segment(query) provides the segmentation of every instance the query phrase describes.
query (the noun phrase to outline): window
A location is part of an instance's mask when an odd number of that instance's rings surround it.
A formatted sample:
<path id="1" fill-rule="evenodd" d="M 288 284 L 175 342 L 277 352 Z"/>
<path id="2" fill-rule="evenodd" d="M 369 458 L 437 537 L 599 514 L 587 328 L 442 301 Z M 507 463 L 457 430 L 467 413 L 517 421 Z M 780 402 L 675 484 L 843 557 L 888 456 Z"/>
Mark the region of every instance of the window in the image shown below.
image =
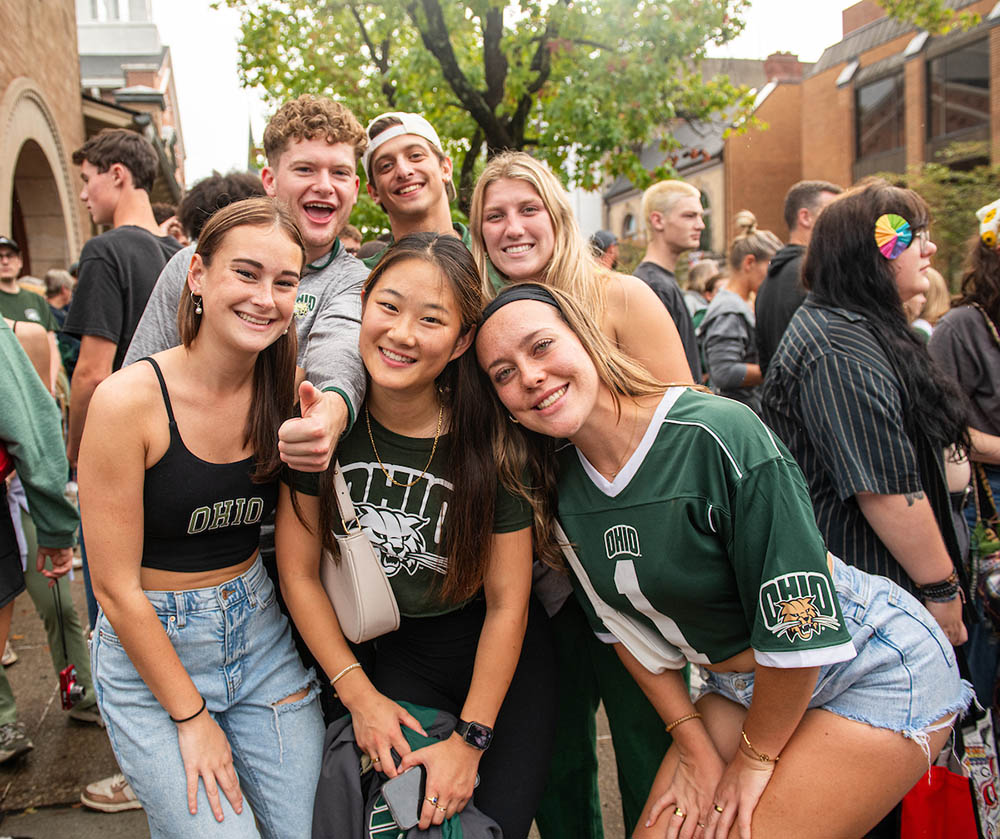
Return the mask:
<path id="1" fill-rule="evenodd" d="M 703 220 L 705 226 L 701 233 L 699 245 L 699 250 L 710 253 L 712 245 L 712 219 L 709 195 L 704 190 L 700 190 L 700 200 L 704 211 Z"/>
<path id="2" fill-rule="evenodd" d="M 927 61 L 928 85 L 928 135 L 930 139 L 953 135 L 979 133 L 988 126 L 990 117 L 989 46 L 987 39 L 982 39 L 957 50 Z"/>
<path id="3" fill-rule="evenodd" d="M 896 74 L 859 87 L 856 92 L 856 155 L 858 159 L 904 147 L 904 95 L 902 74 Z"/>
<path id="4" fill-rule="evenodd" d="M 622 239 L 629 239 L 635 236 L 636 232 L 636 221 L 633 214 L 630 213 L 625 215 L 623 223 L 622 234 Z"/>

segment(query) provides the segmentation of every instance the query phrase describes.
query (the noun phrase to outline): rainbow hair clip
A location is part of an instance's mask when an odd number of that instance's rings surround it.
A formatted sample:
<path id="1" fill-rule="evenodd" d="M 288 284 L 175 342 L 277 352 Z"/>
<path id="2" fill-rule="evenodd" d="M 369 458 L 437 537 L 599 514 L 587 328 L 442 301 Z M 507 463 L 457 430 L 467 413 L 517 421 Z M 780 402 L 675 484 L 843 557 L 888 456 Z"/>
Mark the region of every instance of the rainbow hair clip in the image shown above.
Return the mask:
<path id="1" fill-rule="evenodd" d="M 891 260 L 895 259 L 910 246 L 913 239 L 913 233 L 908 221 L 895 214 L 884 214 L 877 219 L 875 226 L 875 240 L 878 247 L 883 256 Z"/>
<path id="2" fill-rule="evenodd" d="M 982 207 L 976 211 L 976 216 L 980 221 L 979 232 L 980 238 L 983 244 L 990 248 L 996 247 L 998 240 L 998 226 L 1000 226 L 1000 199 Z"/>

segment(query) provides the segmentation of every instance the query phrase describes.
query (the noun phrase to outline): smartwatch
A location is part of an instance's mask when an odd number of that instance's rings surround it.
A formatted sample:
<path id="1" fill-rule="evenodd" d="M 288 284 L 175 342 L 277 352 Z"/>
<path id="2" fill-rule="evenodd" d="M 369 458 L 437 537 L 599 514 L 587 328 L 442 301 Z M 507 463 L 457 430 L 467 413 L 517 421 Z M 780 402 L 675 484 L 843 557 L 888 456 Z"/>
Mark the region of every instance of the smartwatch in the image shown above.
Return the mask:
<path id="1" fill-rule="evenodd" d="M 454 731 L 469 745 L 481 751 L 485 751 L 490 745 L 493 735 L 493 729 L 485 725 L 475 722 L 467 722 L 459 719 Z"/>

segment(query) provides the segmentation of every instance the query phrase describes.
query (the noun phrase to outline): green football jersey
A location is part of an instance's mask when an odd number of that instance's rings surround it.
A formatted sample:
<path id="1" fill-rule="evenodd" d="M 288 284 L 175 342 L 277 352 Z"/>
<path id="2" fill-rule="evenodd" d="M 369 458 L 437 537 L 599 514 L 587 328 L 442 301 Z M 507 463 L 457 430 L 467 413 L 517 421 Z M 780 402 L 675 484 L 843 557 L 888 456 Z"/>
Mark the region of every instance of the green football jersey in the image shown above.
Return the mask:
<path id="1" fill-rule="evenodd" d="M 359 522 L 369 537 L 391 584 L 401 615 L 415 617 L 442 614 L 458 609 L 462 604 L 443 603 L 437 595 L 450 561 L 445 552 L 445 524 L 453 486 L 446 476 L 450 444 L 449 434 L 442 435 L 426 473 L 410 487 L 396 486 L 385 473 L 399 484 L 413 484 L 428 463 L 433 443 L 432 438 L 411 438 L 391 432 L 371 418 L 372 435 L 378 450 L 375 456 L 363 414 L 339 443 L 336 455 L 349 488 Z M 531 526 L 531 510 L 527 503 L 507 492 L 497 480 L 493 533 L 513 532 Z M 316 474 L 296 473 L 293 478 L 295 489 L 308 494 L 316 495 Z M 336 530 L 343 530 L 338 520 Z"/>
<path id="2" fill-rule="evenodd" d="M 682 388 L 668 390 L 635 452 L 612 482 L 601 476 L 576 448 L 568 445 L 560 451 L 559 517 L 595 593 L 609 607 L 630 617 L 643 634 L 664 639 L 680 654 L 663 657 L 663 667 L 681 667 L 684 659 L 705 664 L 720 662 L 752 647 L 758 664 L 775 667 L 809 667 L 847 660 L 855 655 L 830 575 L 824 543 L 816 526 L 806 484 L 790 453 L 749 408 L 731 400 Z M 579 579 L 573 582 L 597 633 L 610 635 L 581 589 Z"/>

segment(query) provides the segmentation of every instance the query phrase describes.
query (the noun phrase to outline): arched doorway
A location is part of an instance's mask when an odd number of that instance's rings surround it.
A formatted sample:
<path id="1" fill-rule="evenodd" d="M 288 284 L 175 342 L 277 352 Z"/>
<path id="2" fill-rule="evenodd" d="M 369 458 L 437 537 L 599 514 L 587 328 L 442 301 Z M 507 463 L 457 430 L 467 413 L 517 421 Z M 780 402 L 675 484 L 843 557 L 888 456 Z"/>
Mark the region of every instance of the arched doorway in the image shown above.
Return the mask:
<path id="1" fill-rule="evenodd" d="M 61 132 L 43 93 L 31 78 L 19 77 L 0 93 L 0 234 L 13 236 L 21 246 L 25 261 L 25 272 L 40 278 L 50 268 L 66 268 L 82 244 L 80 217 Z"/>
<path id="2" fill-rule="evenodd" d="M 51 268 L 67 268 L 71 262 L 66 235 L 66 227 L 55 177 L 44 153 L 38 143 L 30 139 L 22 146 L 14 168 L 11 219 L 12 232 L 19 234 L 25 273 L 41 278 Z"/>

